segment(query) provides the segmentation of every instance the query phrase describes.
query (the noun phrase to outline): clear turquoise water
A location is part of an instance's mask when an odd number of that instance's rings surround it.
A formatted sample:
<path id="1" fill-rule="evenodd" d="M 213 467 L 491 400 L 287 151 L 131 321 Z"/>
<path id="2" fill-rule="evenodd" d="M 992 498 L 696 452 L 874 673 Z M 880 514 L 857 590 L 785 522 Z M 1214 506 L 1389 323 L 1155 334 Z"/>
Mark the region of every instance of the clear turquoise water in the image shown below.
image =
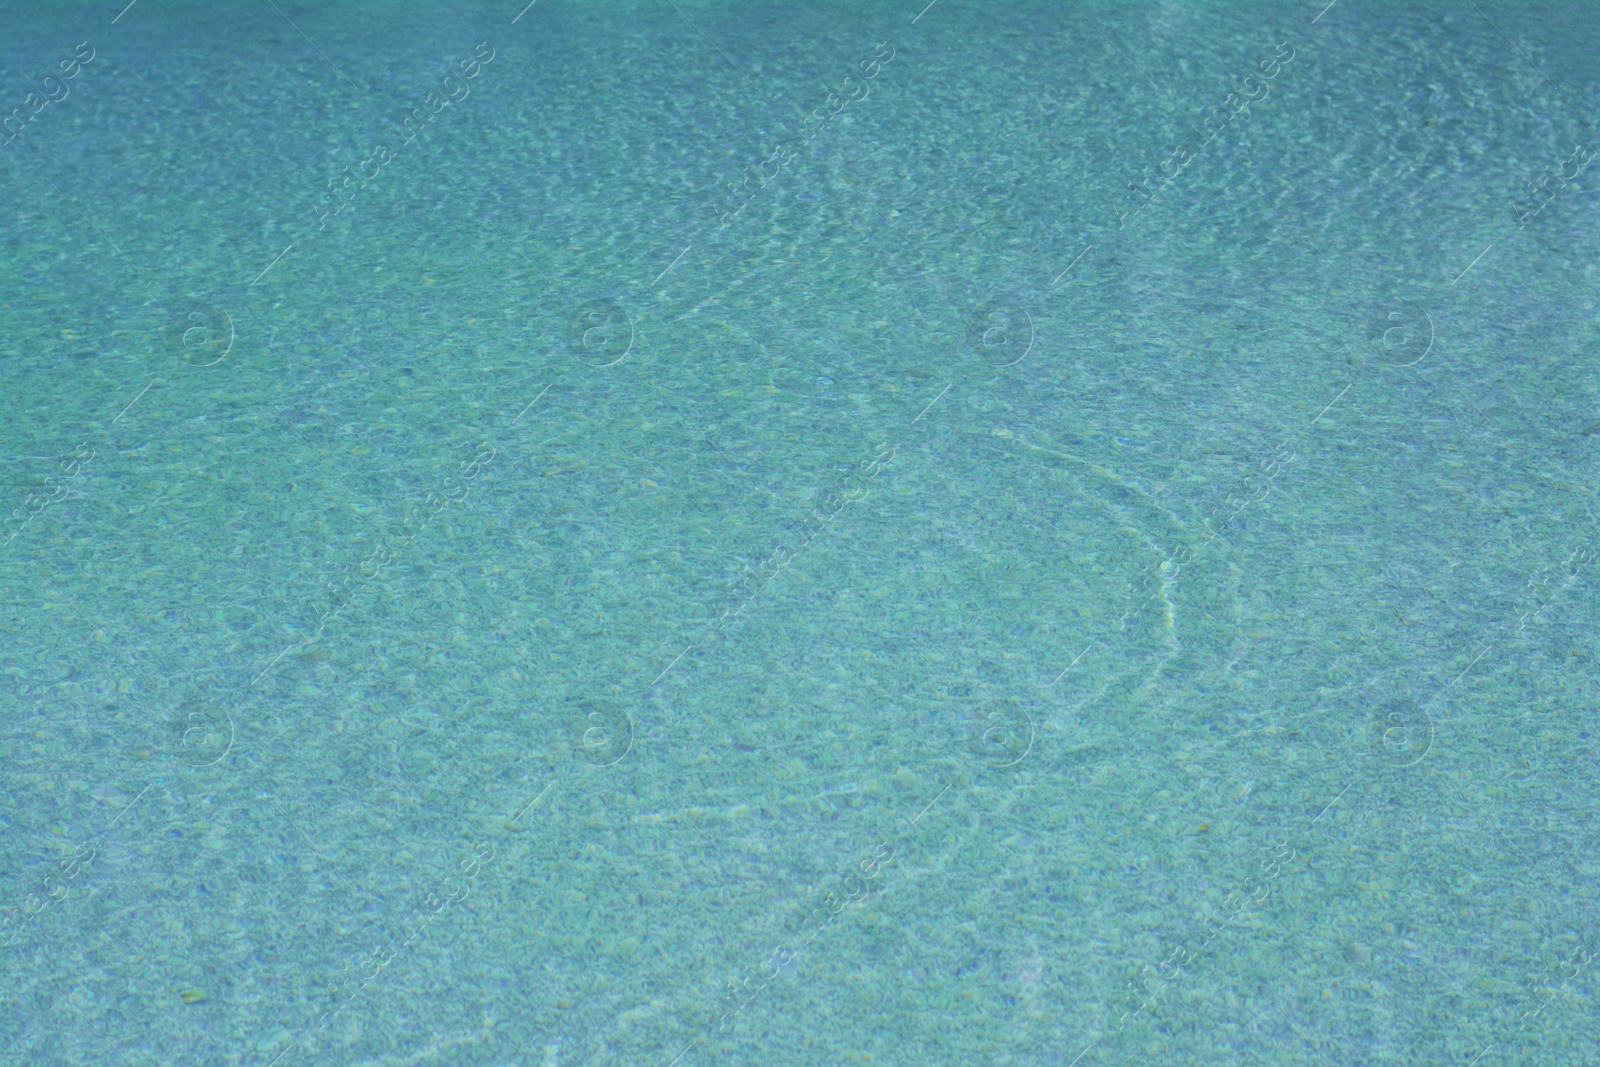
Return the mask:
<path id="1" fill-rule="evenodd" d="M 0 117 L 19 108 L 0 161 L 0 963 L 0 1064 L 214 1065 L 1181 1064 L 1595 1064 L 1596 1024 L 1597 431 L 1597 50 L 1600 28 L 1586 4 L 880 3 L 193 4 L 143 0 L 132 6 L 12 5 L 0 51 Z"/>

